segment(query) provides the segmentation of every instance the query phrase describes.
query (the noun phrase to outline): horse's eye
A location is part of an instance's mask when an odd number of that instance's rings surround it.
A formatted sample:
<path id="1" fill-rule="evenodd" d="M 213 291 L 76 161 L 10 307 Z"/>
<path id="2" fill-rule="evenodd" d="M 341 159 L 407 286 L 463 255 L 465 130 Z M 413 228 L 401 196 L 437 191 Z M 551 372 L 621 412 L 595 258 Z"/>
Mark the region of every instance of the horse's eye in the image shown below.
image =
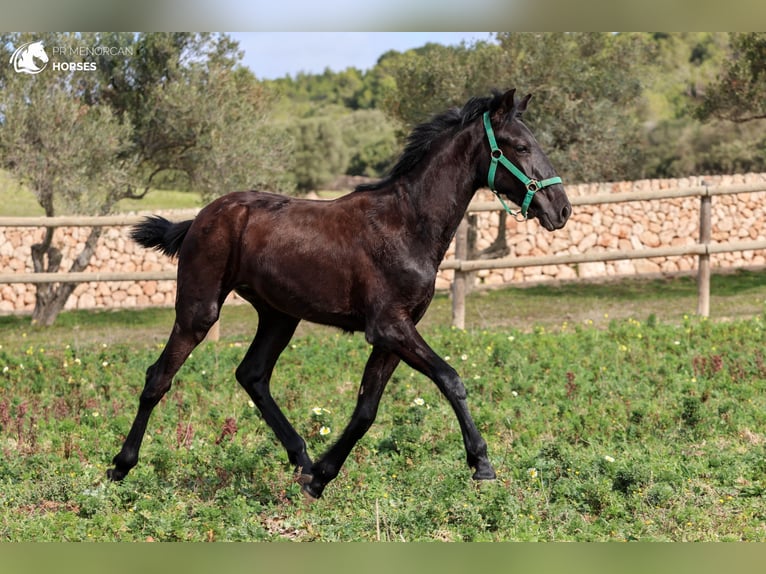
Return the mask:
<path id="1" fill-rule="evenodd" d="M 517 153 L 527 153 L 529 152 L 529 148 L 527 146 L 519 144 L 520 145 L 515 145 L 514 148 Z"/>

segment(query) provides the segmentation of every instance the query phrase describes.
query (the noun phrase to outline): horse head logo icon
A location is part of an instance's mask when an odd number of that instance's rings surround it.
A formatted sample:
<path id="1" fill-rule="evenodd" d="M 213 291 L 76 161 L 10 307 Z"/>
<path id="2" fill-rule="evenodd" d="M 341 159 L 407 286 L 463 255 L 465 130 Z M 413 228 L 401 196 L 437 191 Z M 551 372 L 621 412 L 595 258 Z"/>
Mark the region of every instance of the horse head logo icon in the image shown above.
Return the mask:
<path id="1" fill-rule="evenodd" d="M 47 65 L 49 58 L 44 49 L 42 41 L 35 41 L 26 43 L 18 47 L 13 53 L 9 61 L 13 65 L 15 72 L 30 74 L 37 74 L 43 71 Z"/>

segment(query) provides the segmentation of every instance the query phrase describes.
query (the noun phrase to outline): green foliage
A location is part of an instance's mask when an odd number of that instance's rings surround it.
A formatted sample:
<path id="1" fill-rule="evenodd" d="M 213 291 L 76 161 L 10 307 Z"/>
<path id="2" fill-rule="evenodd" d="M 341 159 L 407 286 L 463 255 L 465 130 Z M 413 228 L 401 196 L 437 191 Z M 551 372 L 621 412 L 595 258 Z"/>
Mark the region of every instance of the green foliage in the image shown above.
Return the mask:
<path id="1" fill-rule="evenodd" d="M 383 396 L 378 419 L 319 502 L 306 506 L 282 448 L 232 376 L 248 342 L 237 338 L 197 348 L 152 418 L 139 465 L 120 485 L 105 482 L 104 474 L 131 421 L 145 369 L 161 350 L 155 346 L 112 344 L 34 344 L 23 338 L 5 338 L 0 353 L 0 484 L 0 540 L 307 540 L 601 541 L 612 540 L 654 540 L 659 541 L 766 540 L 762 496 L 765 487 L 766 365 L 763 349 L 764 317 L 720 323 L 690 318 L 674 325 L 658 321 L 614 320 L 598 329 L 586 321 L 524 331 L 427 329 L 425 338 L 462 373 L 471 409 L 487 440 L 499 480 L 477 485 L 470 480 L 458 426 L 449 406 L 430 381 L 402 365 Z M 272 385 L 274 395 L 316 456 L 340 433 L 353 408 L 357 382 L 370 349 L 362 337 L 322 332 L 297 337 L 281 357 Z"/>
<path id="2" fill-rule="evenodd" d="M 763 136 L 763 127 L 760 122 L 736 123 L 714 120 L 703 123 L 686 118 L 661 121 L 647 133 L 646 146 L 647 151 L 644 165 L 646 177 L 678 178 L 693 174 L 753 173 L 766 172 L 766 140 Z"/>
<path id="3" fill-rule="evenodd" d="M 421 121 L 430 113 L 465 102 L 469 97 L 488 93 L 491 88 L 517 87 L 521 93 L 534 93 L 534 99 L 528 114 L 528 122 L 557 169 L 567 180 L 592 181 L 617 178 L 628 179 L 634 168 L 638 151 L 635 145 L 640 129 L 641 73 L 648 62 L 649 46 L 645 36 L 629 34 L 616 35 L 601 33 L 548 34 L 498 33 L 498 45 L 483 43 L 455 48 L 436 46 L 406 54 L 391 65 L 396 82 L 396 90 L 387 101 L 388 112 L 410 124 Z"/>
<path id="4" fill-rule="evenodd" d="M 731 35 L 731 53 L 721 71 L 720 76 L 707 90 L 702 104 L 698 110 L 699 117 L 706 119 L 712 116 L 737 122 L 743 122 L 766 118 L 766 104 L 762 95 L 766 92 L 766 33 L 758 32 L 736 33 Z"/>
<path id="5" fill-rule="evenodd" d="M 72 95 L 70 85 L 57 80 L 54 76 L 32 76 L 7 72 L 5 78 L 0 76 L 4 97 L 0 109 L 3 120 L 0 130 L 0 152 L 4 167 L 8 169 L 33 191 L 38 202 L 48 216 L 69 213 L 106 213 L 116 199 L 123 194 L 130 183 L 129 171 L 114 159 L 126 153 L 130 146 L 130 130 L 109 107 L 84 105 L 82 101 Z"/>
<path id="6" fill-rule="evenodd" d="M 398 146 L 394 124 L 378 107 L 381 100 L 388 91 L 393 80 L 381 65 L 365 73 L 351 67 L 341 72 L 329 71 L 316 75 L 301 73 L 295 76 L 264 82 L 265 86 L 280 95 L 276 106 L 276 113 L 295 145 L 295 156 L 299 161 L 293 165 L 296 185 L 302 191 L 318 189 L 344 174 L 377 177 L 382 175 L 398 151 Z"/>
<path id="7" fill-rule="evenodd" d="M 727 33 L 687 32 L 685 33 L 657 33 L 651 35 L 655 54 L 650 71 L 643 78 L 644 88 L 646 93 L 648 121 L 653 122 L 685 118 L 690 121 L 689 110 L 706 90 L 706 86 L 715 80 L 727 54 L 728 38 Z"/>
<path id="8" fill-rule="evenodd" d="M 337 174 L 345 172 L 349 160 L 348 151 L 343 140 L 343 133 L 335 119 L 330 117 L 314 117 L 298 120 L 288 126 L 287 131 L 295 142 L 295 147 L 292 153 L 294 164 L 292 176 L 298 189 L 304 191 L 317 189 L 331 181 Z"/>
<path id="9" fill-rule="evenodd" d="M 473 46 L 464 45 L 453 47 L 432 44 L 397 55 L 391 55 L 384 61 L 395 82 L 390 92 L 386 94 L 384 104 L 386 112 L 410 128 L 416 124 L 425 121 L 432 115 L 453 106 L 462 105 L 470 97 L 487 95 L 494 86 L 504 86 L 505 79 L 496 75 L 502 53 L 496 45 L 487 43 L 478 43 Z"/>
<path id="10" fill-rule="evenodd" d="M 532 35 L 510 33 L 501 36 L 501 45 L 508 57 L 506 66 L 513 79 L 526 90 L 535 94 L 530 116 L 530 125 L 559 172 L 566 175 L 566 179 L 578 181 L 597 181 L 634 178 L 641 163 L 641 150 L 636 144 L 641 130 L 642 96 L 642 78 L 651 57 L 651 46 L 641 34 L 602 34 L 589 33 L 548 35 L 544 38 Z"/>
<path id="11" fill-rule="evenodd" d="M 359 110 L 350 112 L 313 116 L 293 120 L 285 124 L 285 135 L 293 142 L 292 163 L 292 175 L 299 191 L 317 190 L 328 184 L 340 174 L 357 175 L 372 177 L 380 176 L 386 169 L 397 148 L 395 130 L 383 113 L 377 110 Z"/>
<path id="12" fill-rule="evenodd" d="M 318 109 L 336 106 L 352 110 L 379 108 L 380 101 L 392 84 L 393 80 L 381 64 L 371 70 L 364 72 L 352 67 L 340 72 L 334 72 L 327 68 L 322 74 L 312 74 L 300 73 L 293 77 L 288 76 L 277 80 L 264 81 L 265 85 L 278 91 L 282 97 L 290 101 L 290 108 L 309 110 L 313 113 Z"/>
<path id="13" fill-rule="evenodd" d="M 745 120 L 760 105 L 759 66 L 761 34 L 687 33 L 607 34 L 603 33 L 537 34 L 502 33 L 496 41 L 457 46 L 426 45 L 403 53 L 392 51 L 383 55 L 373 69 L 363 72 L 350 68 L 342 72 L 326 71 L 319 75 L 304 74 L 267 83 L 278 88 L 284 100 L 280 103 L 281 115 L 306 117 L 338 114 L 371 107 L 386 111 L 401 140 L 409 127 L 450 106 L 462 104 L 469 97 L 512 86 L 535 95 L 527 120 L 565 180 L 585 181 L 661 177 L 765 170 L 762 120 L 746 126 L 710 121 L 711 117 Z M 347 166 L 347 173 L 377 175 L 380 170 L 361 169 L 353 159 Z M 376 156 L 389 152 L 389 145 L 380 143 L 375 149 Z M 725 81 L 731 76 L 739 90 L 734 96 Z M 396 152 L 390 151 L 389 163 Z"/>
<path id="14" fill-rule="evenodd" d="M 754 46 L 763 41 L 762 35 L 711 33 L 655 34 L 658 53 L 657 64 L 646 88 L 646 96 L 650 107 L 649 124 L 645 146 L 647 150 L 646 177 L 681 177 L 692 174 L 709 174 L 758 172 L 766 170 L 766 140 L 763 136 L 763 119 L 757 119 L 761 98 L 754 96 L 757 86 L 758 51 Z"/>
<path id="15" fill-rule="evenodd" d="M 224 35 L 180 33 L 128 34 L 122 33 L 96 34 L 37 34 L 44 44 L 67 50 L 84 45 L 103 45 L 123 48 L 127 54 L 104 54 L 96 58 L 96 71 L 53 72 L 31 76 L 13 73 L 5 66 L 0 78 L 5 97 L 0 113 L 4 119 L 0 135 L 3 164 L 32 189 L 49 216 L 61 212 L 108 213 L 121 198 L 140 198 L 163 176 L 184 174 L 188 185 L 208 198 L 236 188 L 256 186 L 284 187 L 284 152 L 289 143 L 276 138 L 266 119 L 272 96 L 245 69 L 236 67 L 240 56 L 236 44 Z M 9 34 L 2 36 L 1 49 L 7 60 L 9 51 L 32 36 Z"/>
<path id="16" fill-rule="evenodd" d="M 342 117 L 339 122 L 343 133 L 344 144 L 350 155 L 346 173 L 350 175 L 358 175 L 372 177 L 378 177 L 384 174 L 396 152 L 398 148 L 395 129 L 393 125 L 380 110 L 358 110 Z"/>

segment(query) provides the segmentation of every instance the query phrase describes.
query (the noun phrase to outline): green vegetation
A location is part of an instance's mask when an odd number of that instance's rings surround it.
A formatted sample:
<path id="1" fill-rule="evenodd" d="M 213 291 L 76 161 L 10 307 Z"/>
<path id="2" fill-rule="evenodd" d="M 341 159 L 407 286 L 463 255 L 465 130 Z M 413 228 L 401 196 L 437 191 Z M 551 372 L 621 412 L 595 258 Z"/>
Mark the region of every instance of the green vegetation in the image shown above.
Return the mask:
<path id="1" fill-rule="evenodd" d="M 399 367 L 384 396 L 378 419 L 319 503 L 305 503 L 282 449 L 232 376 L 253 332 L 254 315 L 231 307 L 224 317 L 221 342 L 203 344 L 181 370 L 172 390 L 153 415 L 140 464 L 119 486 L 105 482 L 104 474 L 130 424 L 147 366 L 156 359 L 170 325 L 170 311 L 61 314 L 61 323 L 48 330 L 34 329 L 16 317 L 0 317 L 0 489 L 0 540 L 745 540 L 766 541 L 766 516 L 762 503 L 766 479 L 766 356 L 764 350 L 764 276 L 744 274 L 717 278 L 715 310 L 749 301 L 751 317 L 722 322 L 684 317 L 684 309 L 693 306 L 693 286 L 684 281 L 603 286 L 521 289 L 473 295 L 469 300 L 470 329 L 462 331 L 438 326 L 450 303 L 439 297 L 422 326 L 426 338 L 463 374 L 473 414 L 488 441 L 499 480 L 476 485 L 470 480 L 457 424 L 448 405 L 431 382 L 406 367 Z M 308 325 L 284 352 L 274 376 L 273 393 L 317 455 L 335 438 L 350 416 L 368 347 L 363 338 Z M 483 327 L 479 310 L 496 321 Z M 660 308 L 650 305 L 662 293 L 667 299 Z"/>
<path id="2" fill-rule="evenodd" d="M 720 74 L 715 83 L 711 84 L 705 94 L 703 104 L 698 110 L 699 117 L 706 119 L 713 116 L 739 123 L 766 119 L 766 107 L 762 95 L 766 86 L 766 34 L 750 33 L 731 34 L 730 45 L 732 56 L 726 61 Z"/>
<path id="3" fill-rule="evenodd" d="M 412 124 L 472 96 L 512 85 L 535 94 L 535 109 L 528 119 L 567 180 L 587 181 L 731 172 L 738 169 L 764 170 L 762 92 L 764 61 L 764 33 L 499 33 L 490 41 L 454 46 L 431 44 L 403 52 L 387 51 L 370 70 L 349 69 L 260 81 L 241 66 L 238 45 L 226 35 L 157 33 L 153 34 L 60 35 L 42 38 L 50 44 L 61 45 L 78 41 L 126 46 L 133 50 L 133 58 L 115 57 L 98 62 L 101 81 L 93 81 L 93 73 L 72 77 L 84 89 L 78 118 L 64 138 L 72 149 L 73 137 L 88 136 L 85 111 L 105 103 L 122 123 L 127 118 L 135 132 L 123 135 L 107 114 L 91 118 L 103 133 L 114 132 L 101 148 L 124 143 L 120 158 L 140 150 L 141 181 L 128 181 L 116 171 L 101 184 L 130 183 L 118 192 L 138 195 L 145 185 L 176 188 L 189 187 L 212 196 L 239 185 L 244 179 L 230 170 L 248 159 L 251 181 L 288 189 L 292 183 L 306 188 L 344 174 L 381 175 L 398 151 L 397 140 Z M 314 139 L 301 140 L 299 125 L 307 122 L 336 124 L 344 137 L 321 142 L 330 157 L 338 158 L 322 177 L 291 176 L 294 165 L 285 149 L 306 155 L 316 147 Z M 221 150 L 217 122 L 224 122 L 227 145 L 233 148 L 247 140 L 257 156 Z M 13 75 L 1 74 L 0 81 L 9 95 L 21 90 Z M 18 112 L 10 98 L 3 106 L 13 120 L 3 130 L 12 134 Z M 6 34 L 2 38 L 5 51 L 27 37 Z M 206 146 L 222 156 L 210 162 L 197 153 Z M 179 93 L 172 88 L 180 79 L 196 88 Z M 50 108 L 57 90 L 48 90 L 44 104 Z M 231 108 L 232 101 L 248 107 L 249 113 Z M 260 126 L 253 132 L 243 132 L 248 121 Z M 8 151 L 4 155 L 6 163 L 19 164 Z"/>
<path id="4" fill-rule="evenodd" d="M 33 193 L 26 187 L 20 184 L 11 174 L 4 170 L 0 169 L 0 215 L 7 216 L 21 217 L 28 216 L 44 216 L 45 214 L 43 209 L 36 200 Z"/>
<path id="5" fill-rule="evenodd" d="M 681 33 L 549 33 L 543 34 L 499 33 L 494 41 L 456 46 L 427 45 L 401 53 L 393 51 L 381 56 L 376 66 L 364 73 L 352 68 L 336 73 L 302 74 L 265 83 L 280 94 L 278 113 L 281 118 L 331 117 L 372 109 L 386 111 L 391 127 L 404 136 L 410 126 L 450 106 L 460 105 L 469 97 L 488 93 L 489 89 L 516 86 L 522 91 L 534 93 L 534 103 L 527 119 L 565 181 L 589 181 L 733 173 L 739 171 L 766 171 L 762 102 L 765 58 L 763 33 L 740 34 L 689 32 Z"/>

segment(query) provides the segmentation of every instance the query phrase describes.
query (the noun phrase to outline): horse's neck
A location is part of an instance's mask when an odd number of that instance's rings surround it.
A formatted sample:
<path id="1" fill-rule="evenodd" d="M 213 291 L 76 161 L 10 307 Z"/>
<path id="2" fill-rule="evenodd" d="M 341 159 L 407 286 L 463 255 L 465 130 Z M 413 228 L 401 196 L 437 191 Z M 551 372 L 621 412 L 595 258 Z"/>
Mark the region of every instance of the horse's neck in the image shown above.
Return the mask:
<path id="1" fill-rule="evenodd" d="M 464 152 L 456 156 L 454 148 L 444 150 L 434 155 L 428 163 L 419 179 L 420 183 L 413 197 L 413 205 L 417 215 L 419 228 L 428 236 L 440 244 L 433 246 L 437 249 L 439 260 L 443 257 L 478 187 L 475 174 L 468 166 L 474 166 L 475 160 L 467 161 L 462 157 L 458 159 Z M 468 143 L 462 145 L 474 145 Z"/>

